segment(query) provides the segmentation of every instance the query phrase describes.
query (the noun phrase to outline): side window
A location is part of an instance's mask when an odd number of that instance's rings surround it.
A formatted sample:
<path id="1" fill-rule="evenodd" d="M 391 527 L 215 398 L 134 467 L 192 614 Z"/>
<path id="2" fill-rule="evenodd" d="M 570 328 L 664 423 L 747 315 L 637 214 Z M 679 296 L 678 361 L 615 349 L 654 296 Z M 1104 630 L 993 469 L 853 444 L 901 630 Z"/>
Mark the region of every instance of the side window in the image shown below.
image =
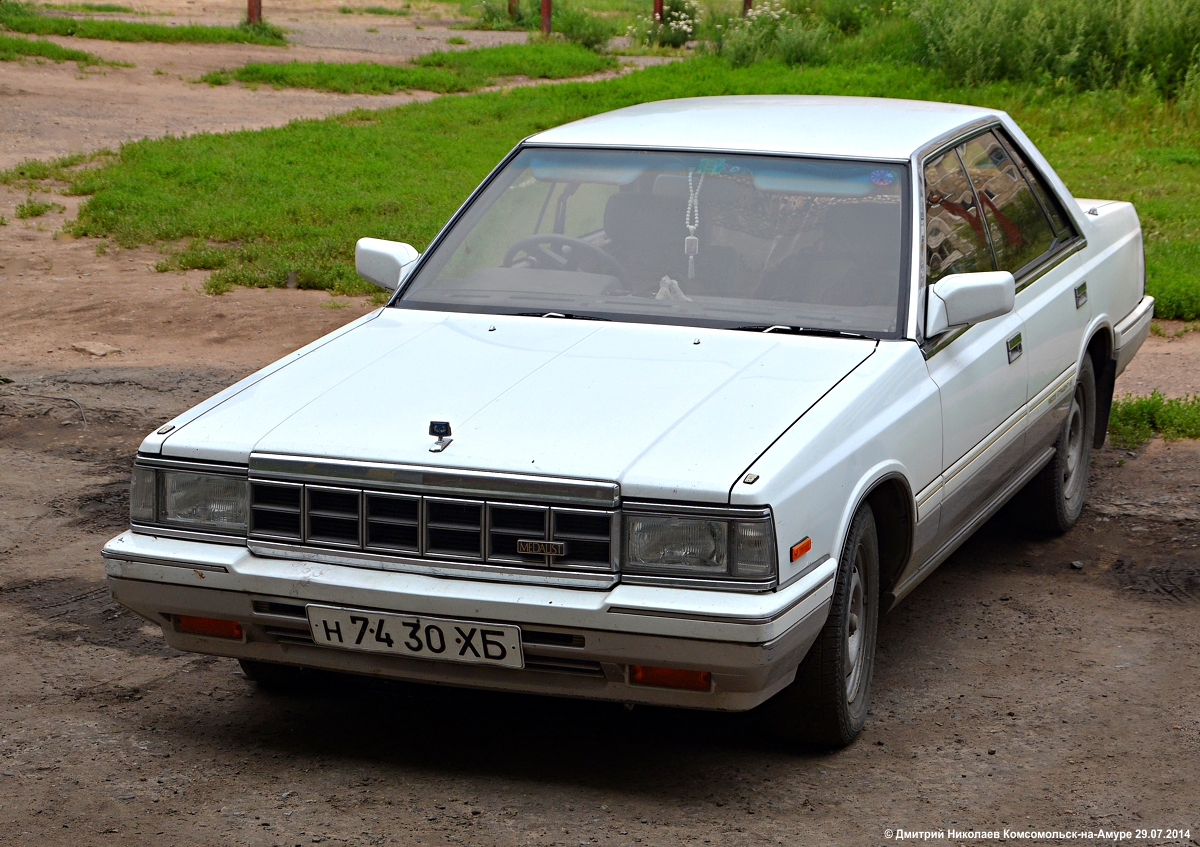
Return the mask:
<path id="1" fill-rule="evenodd" d="M 971 186 L 958 155 L 953 150 L 926 163 L 924 171 L 926 213 L 926 254 L 927 282 L 932 283 L 949 274 L 994 270 L 983 222 Z"/>
<path id="2" fill-rule="evenodd" d="M 1047 252 L 1055 242 L 1055 233 L 1023 174 L 993 132 L 987 132 L 960 145 L 959 150 L 985 215 L 998 268 L 1015 273 Z"/>
<path id="3" fill-rule="evenodd" d="M 1019 149 L 1006 134 L 999 132 L 998 134 L 1005 146 L 1008 153 L 1029 182 L 1049 217 L 1060 242 L 1066 242 L 1077 235 L 1069 217 L 1064 213 L 1054 194 L 1048 187 L 1043 177 L 1027 164 Z"/>

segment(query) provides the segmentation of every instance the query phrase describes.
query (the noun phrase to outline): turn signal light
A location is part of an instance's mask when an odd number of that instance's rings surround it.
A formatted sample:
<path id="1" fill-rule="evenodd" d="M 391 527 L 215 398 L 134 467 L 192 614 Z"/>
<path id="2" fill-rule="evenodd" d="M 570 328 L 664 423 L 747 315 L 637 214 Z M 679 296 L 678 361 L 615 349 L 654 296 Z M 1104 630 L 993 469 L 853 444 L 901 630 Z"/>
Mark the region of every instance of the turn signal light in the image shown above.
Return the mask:
<path id="1" fill-rule="evenodd" d="M 812 546 L 811 538 L 806 536 L 804 539 L 792 546 L 790 551 L 791 559 L 794 562 L 810 551 Z"/>
<path id="2" fill-rule="evenodd" d="M 181 615 L 175 615 L 174 620 L 177 631 L 208 636 L 236 639 L 243 639 L 243 630 L 241 625 L 238 621 L 197 616 Z"/>
<path id="3" fill-rule="evenodd" d="M 709 691 L 711 687 L 711 672 L 636 665 L 630 665 L 630 679 L 632 684 L 698 691 Z"/>

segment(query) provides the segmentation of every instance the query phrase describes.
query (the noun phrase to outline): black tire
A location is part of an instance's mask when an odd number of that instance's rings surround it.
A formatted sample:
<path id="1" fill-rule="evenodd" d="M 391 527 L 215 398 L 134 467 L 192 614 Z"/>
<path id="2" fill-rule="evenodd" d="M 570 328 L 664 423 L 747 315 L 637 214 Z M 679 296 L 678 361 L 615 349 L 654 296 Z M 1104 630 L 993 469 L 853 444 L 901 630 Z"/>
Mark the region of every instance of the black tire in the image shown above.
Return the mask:
<path id="1" fill-rule="evenodd" d="M 878 615 L 879 546 L 875 519 L 870 506 L 864 502 L 854 517 L 842 553 L 829 615 L 823 628 L 799 668 L 794 682 L 772 700 L 777 728 L 786 740 L 809 748 L 830 749 L 845 747 L 855 740 L 864 727 L 868 710 L 875 652 Z"/>
<path id="2" fill-rule="evenodd" d="M 1071 529 L 1078 520 L 1086 500 L 1091 455 L 1095 438 L 1096 414 L 1096 381 L 1094 367 L 1090 357 L 1085 355 L 1076 383 L 1069 411 L 1050 463 L 1028 484 L 1023 494 L 1024 510 L 1033 529 L 1051 535 L 1060 535 Z"/>
<path id="3" fill-rule="evenodd" d="M 306 680 L 304 669 L 295 666 L 244 659 L 239 659 L 238 662 L 246 676 L 255 682 L 258 687 L 266 691 L 281 693 L 295 692 L 303 687 Z"/>

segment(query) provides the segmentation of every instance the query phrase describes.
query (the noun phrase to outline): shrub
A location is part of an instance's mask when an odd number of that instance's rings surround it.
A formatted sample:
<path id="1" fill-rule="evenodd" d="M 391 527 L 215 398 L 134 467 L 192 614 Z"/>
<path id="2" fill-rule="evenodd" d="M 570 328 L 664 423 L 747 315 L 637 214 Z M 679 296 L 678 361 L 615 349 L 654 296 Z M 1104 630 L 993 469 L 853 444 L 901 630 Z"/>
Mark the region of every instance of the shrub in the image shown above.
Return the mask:
<path id="1" fill-rule="evenodd" d="M 968 83 L 1002 79 L 1036 82 L 1062 80 L 1079 87 L 1103 88 L 1118 84 L 1136 87 L 1148 84 L 1171 96 L 1183 88 L 1200 42 L 1200 0 L 914 0 L 913 15 L 920 26 L 929 61 Z"/>
<path id="2" fill-rule="evenodd" d="M 608 21 L 590 13 L 580 7 L 559 2 L 552 7 L 552 29 L 570 41 L 589 49 L 596 50 L 604 47 L 616 32 L 615 27 Z"/>
<path id="3" fill-rule="evenodd" d="M 735 67 L 743 67 L 758 61 L 774 59 L 790 65 L 822 63 L 827 59 L 829 45 L 836 32 L 823 18 L 793 13 L 779 0 L 765 0 L 732 25 L 725 35 L 723 53 Z"/>
<path id="4" fill-rule="evenodd" d="M 639 18 L 629 27 L 627 34 L 633 42 L 649 46 L 682 47 L 694 37 L 701 8 L 696 0 L 664 0 L 663 9 L 663 18 L 660 22 L 650 17 Z"/>
<path id="5" fill-rule="evenodd" d="M 874 15 L 875 10 L 867 3 L 856 0 L 823 0 L 817 8 L 821 17 L 831 26 L 846 34 L 857 34 Z"/>

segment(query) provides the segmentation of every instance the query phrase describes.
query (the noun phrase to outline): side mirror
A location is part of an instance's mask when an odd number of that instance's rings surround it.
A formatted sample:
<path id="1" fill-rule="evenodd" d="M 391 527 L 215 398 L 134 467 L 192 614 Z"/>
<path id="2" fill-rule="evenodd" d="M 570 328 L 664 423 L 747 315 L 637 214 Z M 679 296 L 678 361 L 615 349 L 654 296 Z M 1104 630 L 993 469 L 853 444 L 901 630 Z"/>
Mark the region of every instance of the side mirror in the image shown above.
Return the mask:
<path id="1" fill-rule="evenodd" d="M 1011 312 L 1015 302 L 1015 279 L 1009 271 L 950 274 L 929 286 L 924 334 L 931 338 L 957 327 L 973 325 Z"/>
<path id="2" fill-rule="evenodd" d="M 355 256 L 357 273 L 362 278 L 388 290 L 396 290 L 413 266 L 420 254 L 410 244 L 374 238 L 360 238 L 356 245 Z"/>

